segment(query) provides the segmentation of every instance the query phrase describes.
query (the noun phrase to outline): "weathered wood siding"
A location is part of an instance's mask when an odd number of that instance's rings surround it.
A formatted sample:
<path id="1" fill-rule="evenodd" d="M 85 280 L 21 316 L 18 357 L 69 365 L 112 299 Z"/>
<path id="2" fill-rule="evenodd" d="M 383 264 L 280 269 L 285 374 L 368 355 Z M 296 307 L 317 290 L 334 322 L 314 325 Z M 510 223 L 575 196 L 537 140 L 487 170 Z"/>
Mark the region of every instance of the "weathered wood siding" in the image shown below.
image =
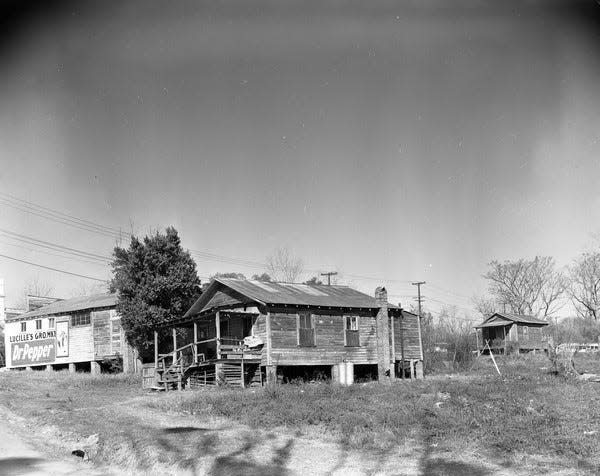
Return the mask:
<path id="1" fill-rule="evenodd" d="M 542 349 L 547 346 L 547 342 L 545 338 L 544 329 L 539 326 L 533 326 L 517 325 L 518 341 L 520 349 Z"/>
<path id="2" fill-rule="evenodd" d="M 225 306 L 229 306 L 234 307 L 242 303 L 242 299 L 237 296 L 235 296 L 233 292 L 226 292 L 231 290 L 217 290 L 204 308 L 206 309 L 217 308 Z"/>
<path id="3" fill-rule="evenodd" d="M 410 313 L 404 313 L 404 317 L 402 320 L 398 317 L 394 318 L 394 326 L 395 348 L 396 360 L 401 360 L 402 356 L 402 344 L 404 349 L 404 360 L 415 359 L 421 359 L 421 350 L 419 336 L 419 327 L 418 316 Z"/>
<path id="4" fill-rule="evenodd" d="M 113 310 L 104 310 L 100 311 L 95 311 L 91 313 L 92 322 L 95 358 L 100 359 L 118 354 L 125 355 L 128 350 L 125 342 L 124 333 L 122 329 L 120 316 Z"/>
<path id="5" fill-rule="evenodd" d="M 110 312 L 107 311 L 92 312 L 93 328 L 94 352 L 96 356 L 101 358 L 103 356 L 111 355 L 111 331 Z"/>
<path id="6" fill-rule="evenodd" d="M 262 339 L 266 343 L 266 314 L 259 314 L 253 321 L 252 329 L 251 334 Z"/>
<path id="7" fill-rule="evenodd" d="M 344 343 L 344 313 L 334 313 L 312 312 L 314 321 L 315 333 L 315 347 L 298 347 L 297 332 L 297 312 L 271 312 L 271 341 L 272 345 L 271 356 L 274 365 L 333 365 L 341 362 L 345 359 L 356 364 L 377 364 L 375 316 L 364 313 L 360 314 L 359 321 L 359 347 L 346 347 Z M 346 315 L 359 315 L 359 313 L 350 313 Z M 266 362 L 266 356 L 262 359 Z"/>

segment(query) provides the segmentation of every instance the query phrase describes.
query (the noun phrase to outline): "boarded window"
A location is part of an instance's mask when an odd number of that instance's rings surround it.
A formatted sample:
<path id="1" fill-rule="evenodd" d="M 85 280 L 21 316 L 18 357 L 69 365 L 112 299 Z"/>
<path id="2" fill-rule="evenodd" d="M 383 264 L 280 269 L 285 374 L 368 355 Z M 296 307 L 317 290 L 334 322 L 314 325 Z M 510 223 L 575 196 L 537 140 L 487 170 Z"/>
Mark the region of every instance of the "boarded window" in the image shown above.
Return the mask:
<path id="1" fill-rule="evenodd" d="M 26 324 L 27 324 L 26 321 L 22 321 L 24 322 L 21 322 L 21 332 L 26 332 L 27 329 L 25 328 L 27 327 Z"/>
<path id="2" fill-rule="evenodd" d="M 53 329 L 55 326 L 55 318 L 49 318 L 48 321 L 48 327 L 49 329 Z"/>
<path id="3" fill-rule="evenodd" d="M 307 346 L 311 347 L 316 345 L 315 342 L 315 336 L 314 319 L 312 315 L 308 313 L 300 313 L 298 316 L 298 346 Z"/>
<path id="4" fill-rule="evenodd" d="M 88 313 L 81 313 L 75 314 L 71 316 L 71 326 L 73 327 L 78 326 L 89 325 L 91 322 L 91 315 L 88 311 Z"/>
<path id="5" fill-rule="evenodd" d="M 345 316 L 345 346 L 352 347 L 357 347 L 360 345 L 359 338 L 359 316 Z"/>

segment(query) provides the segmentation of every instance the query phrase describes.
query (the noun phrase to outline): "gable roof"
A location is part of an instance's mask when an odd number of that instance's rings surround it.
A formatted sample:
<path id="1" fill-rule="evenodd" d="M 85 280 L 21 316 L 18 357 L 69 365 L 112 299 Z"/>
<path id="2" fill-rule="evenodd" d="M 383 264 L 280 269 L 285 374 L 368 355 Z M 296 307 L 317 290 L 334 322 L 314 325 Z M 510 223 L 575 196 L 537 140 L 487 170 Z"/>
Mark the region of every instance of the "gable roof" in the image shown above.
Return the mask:
<path id="1" fill-rule="evenodd" d="M 27 319 L 35 317 L 64 314 L 91 309 L 116 306 L 117 302 L 117 294 L 102 293 L 93 295 L 74 298 L 55 302 L 26 313 L 21 314 L 10 320 L 14 321 Z"/>
<path id="2" fill-rule="evenodd" d="M 375 298 L 366 294 L 346 286 L 331 285 L 314 285 L 283 283 L 263 282 L 250 280 L 227 278 L 216 278 L 211 283 L 208 288 L 186 313 L 183 317 L 186 318 L 209 310 L 217 307 L 212 299 L 217 292 L 231 290 L 237 297 L 237 302 L 250 302 L 260 305 L 292 305 L 318 307 L 325 307 L 375 309 L 380 307 Z M 388 304 L 390 309 L 398 309 L 396 305 Z"/>
<path id="3" fill-rule="evenodd" d="M 539 319 L 532 316 L 514 314 L 510 313 L 501 313 L 495 313 L 486 319 L 480 324 L 476 328 L 503 326 L 513 323 L 530 324 L 538 326 L 545 326 L 549 324 L 548 322 Z"/>

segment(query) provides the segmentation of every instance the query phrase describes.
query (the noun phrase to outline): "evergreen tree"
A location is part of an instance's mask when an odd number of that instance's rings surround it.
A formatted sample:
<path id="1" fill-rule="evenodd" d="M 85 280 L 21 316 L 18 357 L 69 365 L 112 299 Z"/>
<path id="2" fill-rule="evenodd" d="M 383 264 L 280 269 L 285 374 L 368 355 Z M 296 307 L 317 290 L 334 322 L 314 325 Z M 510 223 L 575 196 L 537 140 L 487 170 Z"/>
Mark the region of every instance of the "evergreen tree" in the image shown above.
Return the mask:
<path id="1" fill-rule="evenodd" d="M 200 281 L 196 272 L 196 266 L 188 251 L 182 249 L 177 231 L 173 227 L 168 227 L 165 234 L 157 233 L 140 240 L 133 236 L 128 249 L 118 247 L 114 248 L 113 275 L 110 285 L 110 291 L 118 293 L 117 310 L 121 316 L 122 324 L 127 336 L 128 342 L 139 351 L 140 356 L 145 360 L 150 359 L 153 353 L 153 325 L 182 317 L 200 294 Z"/>

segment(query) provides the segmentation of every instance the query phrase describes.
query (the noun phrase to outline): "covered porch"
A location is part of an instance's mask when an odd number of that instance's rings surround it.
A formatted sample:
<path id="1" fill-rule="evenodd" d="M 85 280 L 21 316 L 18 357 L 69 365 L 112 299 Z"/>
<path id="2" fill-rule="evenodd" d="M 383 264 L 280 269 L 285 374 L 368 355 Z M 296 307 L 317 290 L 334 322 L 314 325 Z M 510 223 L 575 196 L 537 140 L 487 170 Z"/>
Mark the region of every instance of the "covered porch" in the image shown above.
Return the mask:
<path id="1" fill-rule="evenodd" d="M 154 356 L 155 388 L 167 390 L 219 385 L 227 385 L 244 387 L 258 385 L 262 385 L 263 373 L 260 367 L 263 345 L 262 341 L 252 335 L 252 329 L 259 312 L 219 310 L 164 324 L 154 330 Z M 163 353 L 159 351 L 162 339 L 163 349 L 167 347 L 168 351 Z M 170 345 L 165 345 L 166 334 L 170 337 Z"/>

